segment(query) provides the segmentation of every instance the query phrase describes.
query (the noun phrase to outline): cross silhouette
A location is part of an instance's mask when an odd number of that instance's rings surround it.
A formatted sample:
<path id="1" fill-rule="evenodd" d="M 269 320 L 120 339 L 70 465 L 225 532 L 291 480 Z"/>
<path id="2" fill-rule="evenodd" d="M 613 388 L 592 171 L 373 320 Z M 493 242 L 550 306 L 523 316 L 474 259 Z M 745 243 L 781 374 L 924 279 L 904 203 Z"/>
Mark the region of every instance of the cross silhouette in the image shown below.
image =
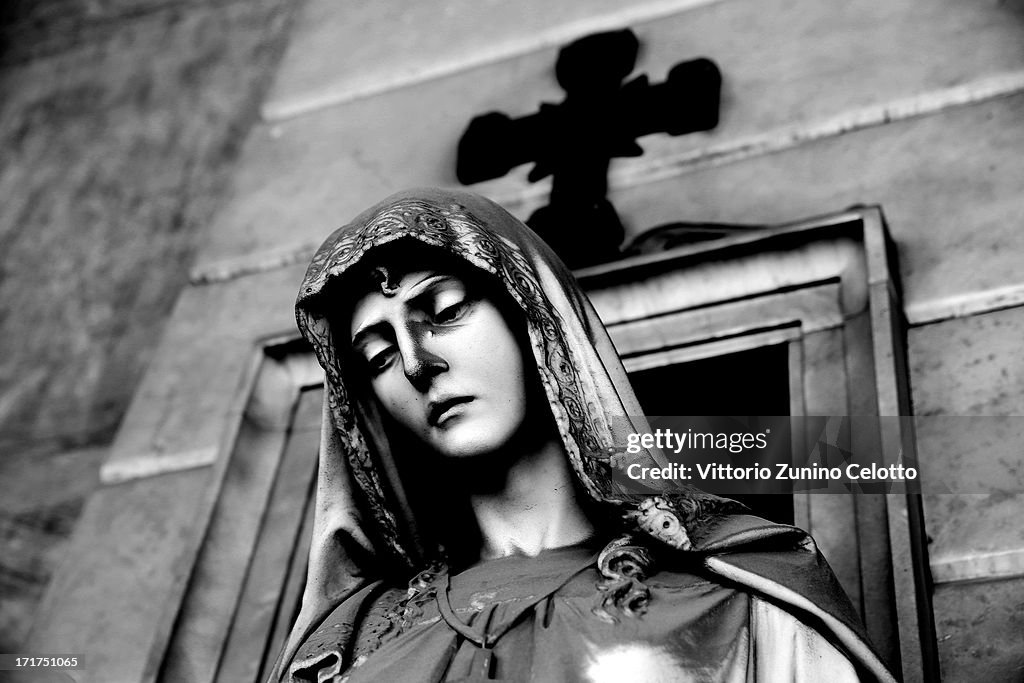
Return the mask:
<path id="1" fill-rule="evenodd" d="M 718 122 L 721 76 L 716 64 L 705 58 L 675 64 L 664 82 L 652 85 L 645 74 L 623 83 L 635 66 L 640 44 L 633 31 L 626 29 L 583 37 L 560 50 L 555 69 L 557 81 L 567 95 L 560 104 L 542 103 L 536 113 L 516 119 L 495 111 L 473 118 L 459 142 L 456 175 L 464 185 L 500 177 L 521 163 L 536 162 L 528 177 L 531 182 L 553 175 L 549 204 L 535 211 L 527 223 L 573 268 L 616 259 L 625 232 L 617 213 L 607 198 L 607 173 L 612 158 L 643 155 L 637 137 L 657 132 L 677 135 L 714 128 Z"/>

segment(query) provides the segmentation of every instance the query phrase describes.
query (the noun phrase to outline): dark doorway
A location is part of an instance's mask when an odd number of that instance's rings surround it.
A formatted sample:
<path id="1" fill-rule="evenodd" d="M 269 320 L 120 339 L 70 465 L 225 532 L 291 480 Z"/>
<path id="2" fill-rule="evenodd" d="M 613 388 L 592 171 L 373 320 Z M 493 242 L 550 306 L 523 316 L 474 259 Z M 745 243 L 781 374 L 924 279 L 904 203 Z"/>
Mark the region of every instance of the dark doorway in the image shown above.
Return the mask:
<path id="1" fill-rule="evenodd" d="M 777 344 L 745 351 L 693 361 L 643 370 L 630 373 L 631 381 L 646 415 L 657 416 L 790 416 L 788 344 Z M 745 494 L 730 496 L 749 507 L 755 515 L 781 523 L 792 524 L 794 519 L 792 495 L 787 494 Z"/>

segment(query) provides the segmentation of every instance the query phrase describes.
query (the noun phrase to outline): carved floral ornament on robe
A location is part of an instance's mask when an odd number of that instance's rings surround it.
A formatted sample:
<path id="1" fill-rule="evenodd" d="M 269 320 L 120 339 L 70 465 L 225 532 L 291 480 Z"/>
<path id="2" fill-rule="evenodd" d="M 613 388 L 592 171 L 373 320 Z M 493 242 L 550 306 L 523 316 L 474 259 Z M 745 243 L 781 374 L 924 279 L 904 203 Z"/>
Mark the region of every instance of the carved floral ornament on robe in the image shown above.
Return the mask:
<path id="1" fill-rule="evenodd" d="M 623 417 L 643 415 L 624 370 L 600 320 L 566 267 L 528 228 L 493 202 L 466 192 L 420 188 L 389 197 L 331 235 L 312 259 L 296 303 L 296 322 L 325 370 L 325 402 L 314 527 L 303 606 L 271 680 L 341 680 L 353 666 L 373 659 L 373 651 L 405 633 L 427 614 L 435 623 L 446 622 L 462 642 L 476 643 L 485 668 L 498 639 L 559 592 L 578 590 L 581 572 L 593 574 L 588 620 L 612 631 L 628 621 L 642 622 L 660 598 L 647 584 L 661 557 L 691 565 L 705 574 L 782 604 L 827 626 L 825 636 L 861 670 L 880 680 L 892 679 L 869 645 L 854 611 L 809 537 L 801 531 L 741 514 L 742 508 L 731 501 L 671 482 L 655 482 L 650 497 L 619 493 L 611 477 L 611 458 L 628 458 L 647 466 L 665 463 L 660 451 L 626 455 L 617 450 Z M 570 563 L 565 552 L 551 562 L 567 562 L 556 577 L 538 583 L 499 624 L 467 626 L 458 606 L 445 597 L 460 578 L 448 576 L 447 555 L 419 527 L 395 469 L 397 442 L 387 434 L 371 394 L 364 388 L 345 384 L 352 374 L 345 366 L 348 338 L 331 324 L 346 272 L 365 260 L 371 264 L 375 250 L 400 240 L 447 253 L 497 281 L 522 315 L 532 356 L 558 434 L 582 492 L 612 520 L 595 554 L 589 550 Z M 382 592 L 380 586 L 404 575 L 403 591 Z M 633 431 L 647 429 L 633 418 Z M 493 605 L 483 611 L 496 620 Z"/>

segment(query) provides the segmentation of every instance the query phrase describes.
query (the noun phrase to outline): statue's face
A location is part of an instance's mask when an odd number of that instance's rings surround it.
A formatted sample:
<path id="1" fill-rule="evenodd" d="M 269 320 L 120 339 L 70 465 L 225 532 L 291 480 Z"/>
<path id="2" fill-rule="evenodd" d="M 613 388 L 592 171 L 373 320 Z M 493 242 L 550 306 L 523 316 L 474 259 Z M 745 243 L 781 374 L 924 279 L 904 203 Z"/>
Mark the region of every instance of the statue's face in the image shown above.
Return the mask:
<path id="1" fill-rule="evenodd" d="M 471 282 L 451 271 L 411 268 L 374 271 L 380 283 L 355 302 L 349 330 L 353 351 L 365 362 L 372 389 L 384 411 L 417 438 L 445 457 L 470 457 L 501 450 L 518 433 L 526 418 L 528 395 L 523 351 L 496 303 Z"/>

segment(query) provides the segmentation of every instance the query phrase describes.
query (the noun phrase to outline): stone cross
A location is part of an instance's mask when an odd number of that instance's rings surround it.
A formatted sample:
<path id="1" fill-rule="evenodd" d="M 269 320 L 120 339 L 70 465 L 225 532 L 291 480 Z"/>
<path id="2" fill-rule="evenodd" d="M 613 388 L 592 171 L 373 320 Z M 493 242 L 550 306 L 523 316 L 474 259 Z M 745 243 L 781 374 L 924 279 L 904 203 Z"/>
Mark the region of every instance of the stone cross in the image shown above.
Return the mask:
<path id="1" fill-rule="evenodd" d="M 623 83 L 635 67 L 640 41 L 629 29 L 586 36 L 561 49 L 555 67 L 557 81 L 567 94 L 560 104 L 542 103 L 536 113 L 516 119 L 495 111 L 474 117 L 459 142 L 456 174 L 460 182 L 469 184 L 500 177 L 522 163 L 535 162 L 528 177 L 531 182 L 553 175 L 549 204 L 535 211 L 527 222 L 572 268 L 615 259 L 618 255 L 624 233 L 622 223 L 607 197 L 607 176 L 611 158 L 643 155 L 636 138 L 659 131 L 674 135 L 712 129 L 718 122 L 721 76 L 716 64 L 705 58 L 675 64 L 664 83 L 650 84 L 645 74 Z"/>

